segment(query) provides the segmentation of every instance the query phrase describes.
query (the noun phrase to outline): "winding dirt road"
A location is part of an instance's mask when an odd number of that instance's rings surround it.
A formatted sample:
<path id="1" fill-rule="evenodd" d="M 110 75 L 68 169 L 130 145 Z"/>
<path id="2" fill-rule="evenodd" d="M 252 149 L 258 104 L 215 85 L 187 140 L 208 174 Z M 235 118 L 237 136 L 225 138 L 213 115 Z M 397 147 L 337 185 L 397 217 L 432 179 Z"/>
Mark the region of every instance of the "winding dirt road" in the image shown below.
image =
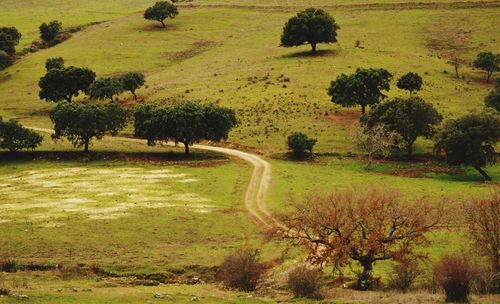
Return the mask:
<path id="1" fill-rule="evenodd" d="M 221 153 L 230 156 L 239 158 L 249 163 L 253 166 L 253 172 L 245 194 L 245 207 L 252 221 L 255 224 L 263 228 L 271 228 L 276 223 L 276 219 L 271 214 L 266 207 L 265 198 L 271 179 L 271 165 L 266 161 L 257 155 L 233 149 L 206 145 L 196 144 L 192 146 L 194 149 L 210 151 Z M 128 142 L 140 143 L 145 144 L 145 140 L 123 137 L 113 137 L 107 136 L 106 139 L 116 140 Z M 55 132 L 50 129 L 33 127 L 27 127 L 36 131 L 53 134 Z M 169 143 L 169 145 L 174 145 L 174 143 Z"/>

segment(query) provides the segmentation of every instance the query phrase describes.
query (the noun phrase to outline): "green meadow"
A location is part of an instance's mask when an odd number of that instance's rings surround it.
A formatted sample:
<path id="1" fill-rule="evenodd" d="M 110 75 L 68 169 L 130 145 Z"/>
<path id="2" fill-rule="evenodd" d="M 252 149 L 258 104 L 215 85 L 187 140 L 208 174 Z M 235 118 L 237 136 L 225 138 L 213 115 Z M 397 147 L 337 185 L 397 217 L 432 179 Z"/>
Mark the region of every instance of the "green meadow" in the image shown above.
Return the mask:
<path id="1" fill-rule="evenodd" d="M 485 168 L 495 182 L 485 183 L 477 172 L 469 168 L 448 167 L 441 160 L 428 157 L 432 152 L 432 141 L 417 139 L 415 150 L 418 155 L 411 163 L 402 158 L 376 161 L 367 171 L 363 157 L 350 138 L 359 121 L 361 108 L 342 108 L 333 104 L 326 92 L 330 82 L 343 73 L 352 73 L 357 68 L 385 68 L 394 75 L 388 98 L 407 96 L 406 92 L 396 89 L 396 79 L 411 70 L 423 76 L 424 86 L 418 95 L 434 105 L 446 119 L 483 109 L 484 97 L 495 85 L 486 82 L 484 73 L 474 69 L 471 63 L 480 51 L 499 51 L 500 2 L 432 0 L 411 1 L 379 0 L 326 1 L 198 0 L 177 2 L 180 14 L 163 29 L 155 22 L 144 20 L 141 12 L 154 1 L 138 0 L 81 1 L 39 0 L 2 0 L 0 4 L 0 26 L 16 26 L 23 35 L 17 51 L 27 47 L 38 38 L 39 23 L 57 19 L 66 27 L 83 27 L 66 41 L 53 47 L 28 54 L 0 73 L 0 115 L 5 119 L 15 118 L 28 127 L 53 128 L 48 113 L 55 104 L 39 100 L 38 81 L 45 72 L 45 60 L 52 57 L 63 57 L 67 65 L 92 68 L 98 76 L 112 76 L 135 70 L 146 74 L 146 85 L 138 91 L 138 102 L 127 92 L 117 97 L 124 106 L 132 107 L 137 103 L 167 103 L 176 100 L 195 100 L 218 103 L 236 110 L 241 124 L 230 133 L 227 145 L 259 154 L 272 165 L 270 186 L 265 199 L 269 210 L 276 215 L 293 209 L 292 204 L 308 192 L 324 192 L 372 186 L 397 190 L 406 204 L 422 199 L 444 205 L 448 216 L 454 220 L 461 220 L 463 202 L 490 194 L 498 188 L 500 165 Z M 277 285 L 257 295 L 226 290 L 212 281 L 215 268 L 227 254 L 242 246 L 261 247 L 264 260 L 276 262 L 280 257 L 284 243 L 267 243 L 261 230 L 252 223 L 245 209 L 244 198 L 252 171 L 251 165 L 239 159 L 198 150 L 189 158 L 181 157 L 182 148 L 154 146 L 118 137 L 95 141 L 89 158 L 83 157 L 66 141 L 52 141 L 49 134 L 43 133 L 45 139 L 38 153 L 16 160 L 5 153 L 0 154 L 0 259 L 14 260 L 21 265 L 96 265 L 120 277 L 102 280 L 86 274 L 69 279 L 60 277 L 59 271 L 0 273 L 0 287 L 11 288 L 16 295 L 29 295 L 29 303 L 186 303 L 199 300 L 203 303 L 310 303 L 292 298 L 284 289 L 285 278 L 277 274 Z M 318 56 L 309 56 L 310 47 L 282 48 L 278 44 L 284 23 L 300 9 L 310 6 L 324 7 L 340 25 L 337 44 L 318 44 Z M 444 300 L 441 294 L 397 294 L 369 293 L 361 295 L 345 290 L 336 290 L 333 295 L 337 300 L 323 303 L 407 303 L 411 302 L 432 303 Z M 424 249 L 433 262 L 449 252 L 460 252 L 468 242 L 460 227 L 439 230 L 431 235 L 432 245 Z M 300 131 L 318 139 L 315 158 L 307 161 L 292 161 L 284 157 L 286 137 L 293 131 Z M 189 285 L 176 283 L 157 286 L 137 286 L 128 279 L 132 274 L 168 273 L 209 277 L 207 284 Z M 294 251 L 287 256 L 286 265 L 294 265 L 304 258 L 302 253 Z M 374 269 L 377 275 L 387 275 L 391 263 L 379 263 Z M 453 67 L 446 62 L 452 59 L 461 61 L 460 78 L 456 79 Z M 495 303 L 499 298 L 473 296 L 476 303 Z M 0 296 L 0 303 L 19 303 L 20 298 Z M 130 125 L 121 135 L 130 136 L 133 129 Z"/>

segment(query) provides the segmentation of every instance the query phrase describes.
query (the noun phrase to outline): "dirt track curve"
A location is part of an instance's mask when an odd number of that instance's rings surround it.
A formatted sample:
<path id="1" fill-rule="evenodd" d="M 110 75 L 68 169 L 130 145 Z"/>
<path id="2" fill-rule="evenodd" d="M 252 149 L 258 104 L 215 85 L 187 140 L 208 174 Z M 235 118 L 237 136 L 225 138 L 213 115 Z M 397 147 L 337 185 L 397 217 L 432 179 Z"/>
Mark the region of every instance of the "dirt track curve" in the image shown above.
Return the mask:
<path id="1" fill-rule="evenodd" d="M 253 166 L 253 172 L 245 194 L 245 207 L 251 219 L 255 224 L 264 228 L 270 228 L 276 221 L 266 207 L 265 196 L 269 186 L 271 178 L 271 165 L 259 156 L 249 153 L 233 149 L 206 145 L 196 144 L 192 146 L 195 149 L 210 151 L 221 153 L 226 155 L 239 158 L 249 163 Z M 139 143 L 145 143 L 145 140 L 116 136 L 118 137 L 105 137 L 114 140 Z M 50 133 L 55 133 L 51 129 L 32 127 L 29 128 L 39 132 Z M 170 145 L 174 145 L 173 143 L 169 144 Z"/>

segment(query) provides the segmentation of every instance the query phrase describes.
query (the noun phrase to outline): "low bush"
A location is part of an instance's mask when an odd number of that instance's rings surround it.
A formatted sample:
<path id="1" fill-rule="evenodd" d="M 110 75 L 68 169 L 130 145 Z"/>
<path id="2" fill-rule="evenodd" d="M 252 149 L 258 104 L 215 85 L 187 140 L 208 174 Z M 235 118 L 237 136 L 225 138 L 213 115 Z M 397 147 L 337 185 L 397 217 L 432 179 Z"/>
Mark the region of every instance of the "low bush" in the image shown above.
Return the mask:
<path id="1" fill-rule="evenodd" d="M 415 281 L 423 272 L 419 264 L 419 261 L 415 258 L 410 257 L 401 260 L 393 266 L 393 269 L 389 276 L 389 280 L 388 285 L 389 288 L 399 290 L 403 292 L 407 292 L 411 288 Z"/>
<path id="2" fill-rule="evenodd" d="M 315 299 L 323 299 L 322 290 L 324 285 L 323 274 L 321 270 L 316 268 L 309 268 L 305 266 L 299 266 L 290 272 L 288 278 L 288 286 L 293 293 L 295 297 Z"/>
<path id="3" fill-rule="evenodd" d="M 13 62 L 13 61 L 12 57 L 5 52 L 1 50 L 0 51 L 0 70 L 2 70 L 6 68 L 12 64 Z"/>
<path id="4" fill-rule="evenodd" d="M 0 288 L 0 296 L 8 296 L 10 294 L 10 290 L 9 290 L 5 288 Z"/>
<path id="5" fill-rule="evenodd" d="M 471 285 L 471 283 L 474 277 L 474 270 L 468 259 L 463 255 L 448 255 L 443 257 L 441 261 L 435 266 L 438 282 L 444 290 L 446 295 L 446 302 L 461 302 L 463 303 L 468 302 Z"/>
<path id="6" fill-rule="evenodd" d="M 17 271 L 17 265 L 15 261 L 10 259 L 8 259 L 0 261 L 0 271 L 4 272 L 13 273 Z"/>
<path id="7" fill-rule="evenodd" d="M 305 134 L 299 132 L 295 132 L 291 134 L 290 134 L 287 139 L 287 144 L 288 146 L 296 156 L 302 156 L 307 152 L 311 154 L 312 154 L 313 148 L 317 141 L 316 139 L 310 138 Z"/>
<path id="8" fill-rule="evenodd" d="M 260 263 L 260 251 L 253 249 L 245 248 L 237 251 L 225 258 L 221 265 L 217 274 L 218 279 L 222 281 L 225 285 L 227 287 L 245 291 L 251 291 L 255 290 L 261 275 L 263 273 L 264 267 L 262 263 Z"/>

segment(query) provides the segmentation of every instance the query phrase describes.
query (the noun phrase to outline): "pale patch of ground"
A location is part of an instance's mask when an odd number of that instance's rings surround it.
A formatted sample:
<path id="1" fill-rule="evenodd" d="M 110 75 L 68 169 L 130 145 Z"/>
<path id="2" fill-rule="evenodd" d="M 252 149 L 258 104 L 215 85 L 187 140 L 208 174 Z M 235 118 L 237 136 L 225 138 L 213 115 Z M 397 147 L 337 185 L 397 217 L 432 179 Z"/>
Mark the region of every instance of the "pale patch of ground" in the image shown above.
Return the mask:
<path id="1" fill-rule="evenodd" d="M 169 169 L 153 170 L 126 167 L 110 168 L 73 167 L 49 169 L 28 170 L 0 177 L 9 183 L 0 184 L 0 223 L 20 221 L 30 221 L 41 227 L 53 228 L 63 225 L 62 218 L 74 215 L 82 215 L 90 220 L 109 220 L 134 215 L 134 209 L 141 208 L 149 209 L 172 208 L 178 208 L 187 212 L 206 213 L 213 211 L 215 206 L 208 204 L 210 200 L 195 193 L 174 191 L 175 183 L 193 183 L 199 181 L 185 173 L 176 173 Z"/>

